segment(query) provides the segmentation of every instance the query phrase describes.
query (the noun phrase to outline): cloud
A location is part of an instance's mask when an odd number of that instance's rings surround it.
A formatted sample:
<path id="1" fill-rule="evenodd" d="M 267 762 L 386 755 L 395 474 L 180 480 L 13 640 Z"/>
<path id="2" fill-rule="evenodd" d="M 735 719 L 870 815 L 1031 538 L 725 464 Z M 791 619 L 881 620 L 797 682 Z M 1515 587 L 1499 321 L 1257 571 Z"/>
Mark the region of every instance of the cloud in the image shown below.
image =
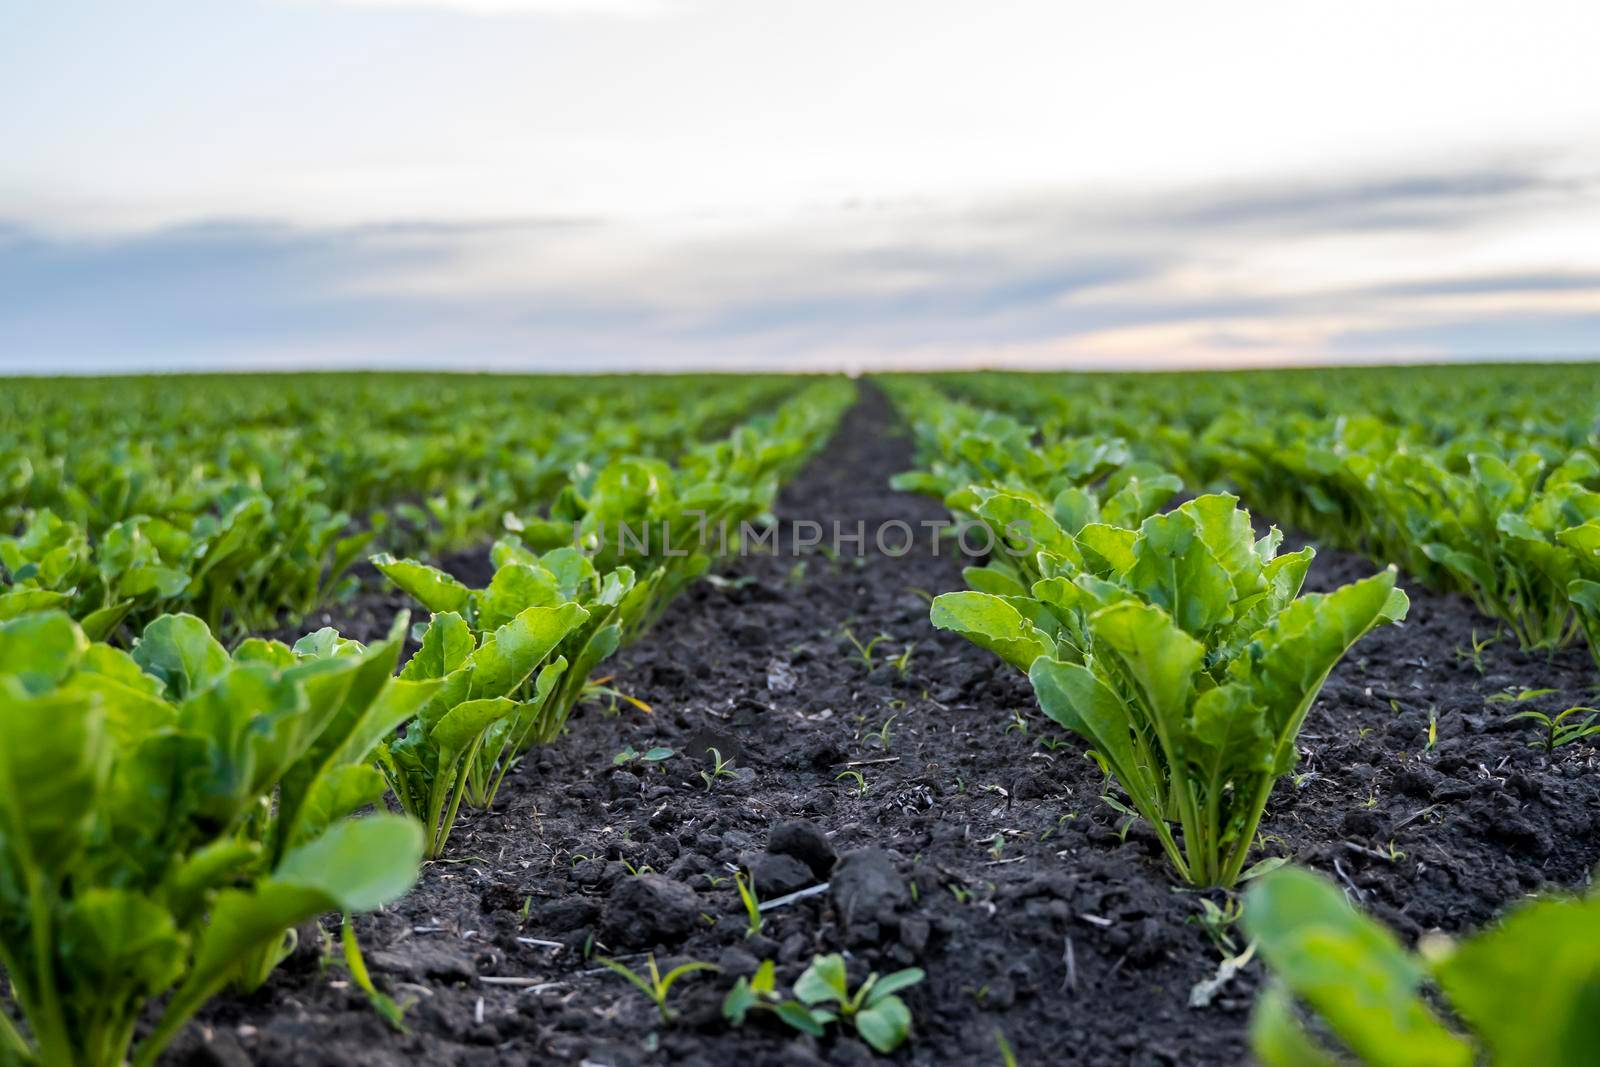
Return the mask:
<path id="1" fill-rule="evenodd" d="M 313 227 L 224 220 L 115 237 L 60 236 L 0 223 L 0 369 L 11 371 L 362 366 L 585 370 L 692 366 L 765 368 L 991 364 L 1030 366 L 1186 365 L 1392 357 L 1600 355 L 1600 259 L 1590 235 L 1600 221 L 1592 184 L 1488 165 L 1454 172 L 1357 175 L 1343 181 L 1195 191 L 1182 201 L 1076 193 L 962 202 L 901 202 L 816 208 L 794 216 L 640 221 L 579 216 L 464 222 L 418 219 L 363 226 Z"/>

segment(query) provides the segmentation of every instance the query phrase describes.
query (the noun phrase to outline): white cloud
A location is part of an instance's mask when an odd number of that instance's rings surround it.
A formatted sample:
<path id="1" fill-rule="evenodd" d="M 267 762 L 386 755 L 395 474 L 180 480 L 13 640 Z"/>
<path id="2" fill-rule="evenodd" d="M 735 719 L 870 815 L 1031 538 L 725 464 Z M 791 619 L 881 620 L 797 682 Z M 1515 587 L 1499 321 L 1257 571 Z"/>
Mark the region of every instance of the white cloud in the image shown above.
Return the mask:
<path id="1" fill-rule="evenodd" d="M 1472 348 L 1467 322 L 1509 322 L 1497 345 L 1534 318 L 1557 325 L 1528 341 L 1577 347 L 1596 308 L 1594 290 L 1561 279 L 1600 272 L 1600 65 L 1592 60 L 1600 7 L 1576 0 L 1529 0 L 1515 11 L 1458 0 L 1349 0 L 1337 5 L 1248 0 L 1064 3 L 1048 0 L 291 0 L 84 0 L 30 6 L 7 26 L 0 94 L 32 105 L 0 110 L 0 335 L 7 310 L 34 343 L 89 344 L 80 331 L 39 318 L 43 266 L 28 260 L 9 278 L 4 224 L 13 222 L 111 292 L 124 281 L 97 271 L 120 255 L 163 255 L 173 286 L 207 284 L 187 257 L 214 256 L 261 291 L 219 292 L 244 318 L 194 311 L 130 282 L 117 301 L 58 277 L 63 323 L 99 306 L 148 324 L 150 352 L 193 333 L 198 351 L 258 342 L 366 357 L 390 344 L 450 356 L 721 359 L 1099 358 L 1208 359 L 1330 355 L 1355 335 L 1411 353 Z M 170 235 L 214 218 L 270 224 L 174 255 Z M 428 326 L 382 318 L 408 301 L 440 313 Z"/>

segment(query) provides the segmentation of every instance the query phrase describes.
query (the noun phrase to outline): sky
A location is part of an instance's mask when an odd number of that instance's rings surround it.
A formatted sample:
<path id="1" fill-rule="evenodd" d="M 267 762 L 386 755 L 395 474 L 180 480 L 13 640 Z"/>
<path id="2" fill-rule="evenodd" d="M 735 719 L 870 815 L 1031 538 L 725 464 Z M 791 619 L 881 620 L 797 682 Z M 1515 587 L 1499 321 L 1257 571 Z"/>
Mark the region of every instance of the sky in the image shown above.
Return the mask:
<path id="1" fill-rule="evenodd" d="M 1100 0 L 0 0 L 0 373 L 372 367 L 480 370 L 855 369 L 978 366 L 1101 368 L 1600 356 L 1600 13 L 1591 2 Z"/>

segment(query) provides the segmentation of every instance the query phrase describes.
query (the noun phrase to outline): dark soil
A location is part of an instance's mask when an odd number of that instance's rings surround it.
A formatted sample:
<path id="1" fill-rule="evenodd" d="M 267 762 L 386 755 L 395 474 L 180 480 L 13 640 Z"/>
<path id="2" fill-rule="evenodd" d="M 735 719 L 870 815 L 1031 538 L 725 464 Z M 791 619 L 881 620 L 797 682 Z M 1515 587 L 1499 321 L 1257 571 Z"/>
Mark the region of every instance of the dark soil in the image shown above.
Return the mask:
<path id="1" fill-rule="evenodd" d="M 887 479 L 912 461 L 882 399 L 869 388 L 828 449 L 782 494 L 780 551 L 730 561 L 722 576 L 687 593 L 648 638 L 613 662 L 617 686 L 655 709 L 587 707 L 567 735 L 510 778 L 494 813 L 465 817 L 452 838 L 453 860 L 429 865 L 413 895 L 357 924 L 376 981 L 409 1008 L 407 1035 L 389 1030 L 307 931 L 300 950 L 255 998 L 214 1002 L 171 1057 L 287 1065 L 535 1062 L 749 1064 L 869 1063 L 875 1057 L 853 1037 L 803 1038 L 763 1017 L 735 1030 L 720 1020 L 719 1002 L 734 978 L 773 958 L 785 989 L 816 952 L 846 951 L 853 977 L 919 965 L 929 977 L 903 994 L 915 1018 L 914 1039 L 893 1058 L 921 1064 L 1000 1063 L 999 1032 L 1024 1063 L 1235 1065 L 1246 1060 L 1244 1031 L 1261 970 L 1253 963 L 1201 1008 L 1189 1007 L 1191 987 L 1214 974 L 1223 955 L 1199 924 L 1199 896 L 1174 889 L 1152 834 L 1103 803 L 1104 781 L 1076 743 L 1040 716 L 1025 679 L 967 642 L 929 628 L 925 594 L 963 587 L 956 548 L 935 555 L 924 522 L 946 518 L 938 502 L 889 491 Z M 1264 826 L 1268 849 L 1327 872 L 1403 935 L 1471 929 L 1531 890 L 1583 884 L 1600 854 L 1600 779 L 1587 741 L 1548 754 L 1527 746 L 1536 730 L 1486 698 L 1522 686 L 1560 691 L 1517 706 L 1553 710 L 1584 701 L 1596 679 L 1582 649 L 1547 660 L 1494 642 L 1474 666 L 1467 645 L 1495 631 L 1462 600 L 1414 589 L 1410 622 L 1372 634 L 1336 669 L 1303 733 L 1301 775 L 1278 786 Z M 665 968 L 691 958 L 720 964 L 721 975 L 691 974 L 671 991 L 678 1020 L 664 1026 L 645 997 L 591 957 L 608 954 L 640 969 L 651 951 Z M 792 550 L 793 520 L 867 524 L 866 556 Z M 752 939 L 730 873 L 733 865 L 751 868 L 763 899 L 829 880 L 831 889 L 771 910 Z M 329 621 L 350 631 L 383 630 L 400 599 L 373 591 Z M 1372 572 L 1370 563 L 1331 551 L 1318 558 L 1311 586 L 1325 589 Z M 916 550 L 897 559 L 875 551 L 869 532 L 893 518 L 917 532 Z M 614 767 L 612 758 L 625 747 L 675 749 L 663 763 Z M 731 775 L 705 783 L 709 747 L 730 761 Z M 842 632 L 866 641 L 883 632 L 868 668 Z"/>

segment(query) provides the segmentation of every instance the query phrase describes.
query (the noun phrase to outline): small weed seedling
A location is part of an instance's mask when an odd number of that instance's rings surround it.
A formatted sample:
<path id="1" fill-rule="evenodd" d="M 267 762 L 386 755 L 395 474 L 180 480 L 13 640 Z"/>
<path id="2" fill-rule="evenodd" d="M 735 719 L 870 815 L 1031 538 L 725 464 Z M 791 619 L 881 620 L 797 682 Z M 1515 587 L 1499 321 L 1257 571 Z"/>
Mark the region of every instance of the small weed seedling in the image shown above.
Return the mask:
<path id="1" fill-rule="evenodd" d="M 632 745 L 628 745 L 613 757 L 613 765 L 619 767 L 637 764 L 649 765 L 667 760 L 674 755 L 674 750 L 669 747 L 660 747 L 652 748 L 642 754 L 635 750 Z"/>
<path id="2" fill-rule="evenodd" d="M 1001 1061 L 1002 1067 L 1018 1067 L 1018 1060 L 1004 1032 L 998 1028 L 993 1031 Z"/>
<path id="3" fill-rule="evenodd" d="M 405 1011 L 415 1000 L 399 1003 L 376 988 L 368 970 L 351 922 L 351 918 L 347 913 L 344 917 L 340 938 L 344 962 L 353 982 L 365 995 L 374 1011 L 395 1030 L 403 1034 L 410 1032 L 404 1021 Z"/>
<path id="4" fill-rule="evenodd" d="M 843 956 L 832 954 L 816 957 L 794 985 L 794 999 L 784 999 L 777 993 L 773 962 L 765 961 L 750 979 L 740 978 L 724 999 L 723 1016 L 732 1024 L 741 1026 L 752 1010 L 769 1010 L 793 1029 L 820 1038 L 828 1025 L 839 1020 L 854 1027 L 858 1035 L 879 1053 L 888 1054 L 901 1046 L 909 1036 L 912 1020 L 908 1009 L 896 993 L 922 981 L 926 974 L 919 968 L 909 968 L 884 976 L 872 973 L 852 995 L 850 991 Z"/>
<path id="5" fill-rule="evenodd" d="M 871 672 L 875 666 L 874 651 L 878 644 L 889 639 L 889 635 L 881 632 L 864 643 L 857 638 L 849 627 L 844 627 L 841 632 L 854 649 L 853 660 L 861 664 L 867 672 Z"/>
<path id="6" fill-rule="evenodd" d="M 1243 916 L 1243 906 L 1240 899 L 1229 894 L 1222 906 L 1203 896 L 1199 900 L 1202 909 L 1200 913 L 1189 917 L 1186 921 L 1200 926 L 1217 949 L 1225 957 L 1236 955 L 1238 950 L 1230 929 Z"/>
<path id="7" fill-rule="evenodd" d="M 907 968 L 881 977 L 873 972 L 851 995 L 844 959 L 839 953 L 815 957 L 795 985 L 795 996 L 808 1009 L 812 1019 L 824 1025 L 838 1018 L 854 1026 L 859 1036 L 880 1053 L 888 1054 L 898 1048 L 909 1036 L 912 1019 L 909 1010 L 896 993 L 924 980 L 925 972 L 919 968 Z"/>
<path id="8" fill-rule="evenodd" d="M 878 730 L 872 732 L 870 736 L 876 739 L 882 750 L 887 754 L 890 750 L 891 725 L 898 716 L 898 713 L 889 715 Z"/>
<path id="9" fill-rule="evenodd" d="M 732 765 L 732 760 L 724 760 L 719 750 L 715 747 L 706 749 L 712 763 L 711 770 L 699 772 L 707 793 L 713 790 L 717 781 L 721 779 L 734 777 L 734 772 L 730 769 Z"/>
<path id="10" fill-rule="evenodd" d="M 1484 650 L 1495 643 L 1498 639 L 1498 634 L 1492 635 L 1480 641 L 1474 627 L 1469 648 L 1457 648 L 1455 651 L 1458 661 L 1470 661 L 1476 671 L 1480 676 L 1484 675 L 1486 670 L 1482 654 Z"/>
<path id="11" fill-rule="evenodd" d="M 1510 716 L 1512 720 L 1525 719 L 1538 723 L 1544 730 L 1543 736 L 1528 743 L 1532 747 L 1543 747 L 1547 753 L 1553 753 L 1554 749 L 1600 733 L 1600 723 L 1595 722 L 1600 715 L 1600 709 L 1576 705 L 1553 716 L 1531 709 Z M 1572 718 L 1582 714 L 1582 719 Z"/>
<path id="12" fill-rule="evenodd" d="M 625 978 L 648 997 L 656 1007 L 663 1023 L 670 1023 L 675 1014 L 667 1007 L 667 998 L 674 983 L 685 975 L 698 971 L 720 971 L 716 965 L 700 961 L 689 961 L 671 970 L 664 976 L 660 974 L 655 957 L 651 953 L 646 962 L 647 975 L 642 975 L 618 961 L 605 957 L 595 957 L 599 963 Z"/>
<path id="13" fill-rule="evenodd" d="M 835 780 L 848 779 L 854 783 L 854 792 L 856 796 L 861 797 L 867 796 L 868 788 L 867 781 L 859 771 L 847 770 L 837 775 Z"/>
<path id="14" fill-rule="evenodd" d="M 916 646 L 914 641 L 905 646 L 901 653 L 888 661 L 894 668 L 899 676 L 903 678 L 907 675 L 911 658 Z"/>
<path id="15" fill-rule="evenodd" d="M 1558 691 L 1552 688 L 1522 688 L 1514 692 L 1509 690 L 1493 694 L 1485 699 L 1485 704 L 1500 704 L 1505 703 L 1518 704 L 1552 694 Z"/>
<path id="16" fill-rule="evenodd" d="M 736 871 L 733 876 L 737 890 L 746 912 L 747 920 L 746 938 L 754 937 L 761 932 L 763 921 L 758 900 L 752 880 L 746 877 L 743 872 Z"/>

